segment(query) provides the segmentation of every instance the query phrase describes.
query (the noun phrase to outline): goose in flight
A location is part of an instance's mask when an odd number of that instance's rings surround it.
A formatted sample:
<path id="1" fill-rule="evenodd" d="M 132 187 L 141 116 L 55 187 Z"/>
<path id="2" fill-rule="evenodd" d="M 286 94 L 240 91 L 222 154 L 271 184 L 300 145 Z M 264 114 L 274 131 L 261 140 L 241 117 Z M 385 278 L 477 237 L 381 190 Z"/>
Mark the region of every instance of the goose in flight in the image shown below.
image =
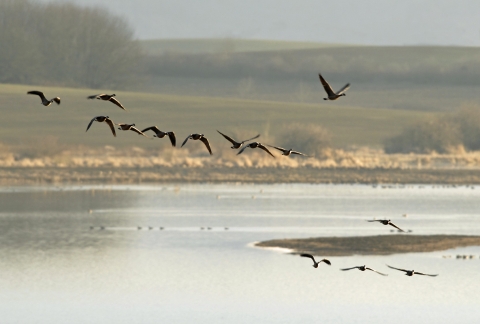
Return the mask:
<path id="1" fill-rule="evenodd" d="M 115 125 L 120 126 L 118 129 L 121 130 L 126 131 L 130 130 L 135 132 L 140 135 L 143 135 L 144 137 L 148 137 L 141 131 L 135 127 L 135 124 L 130 124 L 120 123 Z"/>
<path id="2" fill-rule="evenodd" d="M 396 228 L 402 232 L 406 232 L 400 228 L 393 223 L 392 224 L 391 220 L 366 220 L 369 222 L 379 222 L 384 225 L 389 225 Z"/>
<path id="3" fill-rule="evenodd" d="M 190 134 L 184 141 L 181 146 L 182 147 L 184 146 L 189 139 L 195 140 L 199 140 L 203 142 L 211 155 L 213 154 L 208 140 L 203 134 Z"/>
<path id="4" fill-rule="evenodd" d="M 341 88 L 338 92 L 334 92 L 333 90 L 327 81 L 323 78 L 321 74 L 319 74 L 319 78 L 327 94 L 327 98 L 324 98 L 324 100 L 335 100 L 342 96 L 346 96 L 345 92 L 349 89 L 350 85 L 348 82 L 343 88 Z"/>
<path id="5" fill-rule="evenodd" d="M 89 99 L 96 99 L 100 100 L 109 101 L 113 103 L 124 110 L 126 110 L 122 104 L 115 98 L 116 94 L 109 95 L 107 94 L 96 94 L 98 95 L 93 95 L 86 97 Z"/>
<path id="6" fill-rule="evenodd" d="M 288 150 L 281 147 L 274 146 L 268 145 L 269 146 L 274 148 L 282 152 L 282 155 L 286 156 L 290 156 L 292 154 L 300 155 L 308 157 L 309 156 L 300 152 L 295 151 L 291 149 Z"/>
<path id="7" fill-rule="evenodd" d="M 326 264 L 331 265 L 331 262 L 329 260 L 325 259 L 323 259 L 317 262 L 316 261 L 313 255 L 309 254 L 302 254 L 299 256 L 309 258 L 313 261 L 313 266 L 314 268 L 318 268 L 318 267 L 321 262 L 325 262 Z"/>
<path id="8" fill-rule="evenodd" d="M 341 269 L 342 271 L 346 271 L 354 269 L 357 269 L 361 271 L 369 270 L 377 273 L 384 276 L 388 276 L 388 274 L 385 274 L 377 271 L 371 268 L 367 267 L 364 264 L 363 266 L 359 266 L 348 268 Z"/>
<path id="9" fill-rule="evenodd" d="M 432 277 L 438 276 L 438 274 L 426 274 L 419 272 L 417 272 L 413 270 L 409 270 L 401 269 L 390 266 L 387 264 L 388 267 L 393 269 L 405 272 L 407 276 L 419 275 L 431 276 Z"/>
<path id="10" fill-rule="evenodd" d="M 43 92 L 34 90 L 35 91 L 31 91 L 27 92 L 27 94 L 38 95 L 40 98 L 42 102 L 41 103 L 45 106 L 49 106 L 54 102 L 56 102 L 59 106 L 61 99 L 60 101 L 60 97 L 56 97 L 51 99 L 52 100 L 47 100 Z"/>
<path id="11" fill-rule="evenodd" d="M 249 139 L 245 140 L 241 142 L 238 142 L 236 141 L 232 138 L 228 136 L 217 130 L 218 134 L 219 133 L 226 139 L 230 142 L 232 143 L 231 149 L 238 149 L 242 147 L 245 142 L 258 138 L 260 135 L 261 134 L 256 135 L 256 136 Z"/>
<path id="12" fill-rule="evenodd" d="M 88 131 L 94 121 L 100 122 L 104 122 L 108 124 L 114 136 L 116 137 L 115 129 L 114 126 L 114 122 L 108 117 L 110 116 L 97 116 L 93 118 L 88 125 L 86 131 Z"/>
<path id="13" fill-rule="evenodd" d="M 238 155 L 242 153 L 246 148 L 251 148 L 253 149 L 258 147 L 259 148 L 263 150 L 269 154 L 273 157 L 275 158 L 275 156 L 262 144 L 258 142 L 252 142 L 243 147 L 237 154 Z"/>
<path id="14" fill-rule="evenodd" d="M 169 138 L 173 147 L 177 146 L 176 145 L 176 138 L 174 132 L 164 132 L 160 130 L 157 126 L 153 126 L 146 128 L 141 131 L 143 133 L 147 131 L 151 130 L 156 133 L 153 136 L 153 137 L 162 138 L 164 138 L 167 134 Z"/>

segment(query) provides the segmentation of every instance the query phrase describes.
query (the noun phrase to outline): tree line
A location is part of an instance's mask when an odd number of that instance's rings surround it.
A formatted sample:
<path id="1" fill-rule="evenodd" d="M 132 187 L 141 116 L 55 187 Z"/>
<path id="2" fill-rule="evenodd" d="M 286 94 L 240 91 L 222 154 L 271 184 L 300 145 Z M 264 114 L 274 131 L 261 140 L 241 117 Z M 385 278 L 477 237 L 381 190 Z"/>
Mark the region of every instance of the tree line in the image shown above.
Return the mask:
<path id="1" fill-rule="evenodd" d="M 82 7 L 69 3 L 54 3 L 42 4 L 29 0 L 0 0 L 0 83 L 46 84 L 50 85 L 116 88 L 128 86 L 136 80 L 138 67 L 141 62 L 142 54 L 140 45 L 134 37 L 134 32 L 125 20 L 110 13 L 105 9 L 93 7 Z"/>

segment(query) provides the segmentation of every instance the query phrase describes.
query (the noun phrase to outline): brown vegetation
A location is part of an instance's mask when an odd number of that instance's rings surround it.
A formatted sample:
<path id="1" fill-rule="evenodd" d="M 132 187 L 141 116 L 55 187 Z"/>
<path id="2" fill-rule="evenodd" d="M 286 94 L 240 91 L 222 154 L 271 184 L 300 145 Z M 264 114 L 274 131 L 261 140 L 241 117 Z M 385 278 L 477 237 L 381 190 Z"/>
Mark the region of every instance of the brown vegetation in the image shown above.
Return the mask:
<path id="1" fill-rule="evenodd" d="M 424 252 L 440 251 L 459 247 L 474 246 L 480 245 L 480 236 L 442 235 L 384 235 L 380 236 L 354 237 L 331 237 L 300 239 L 293 239 L 273 240 L 257 243 L 256 246 L 261 247 L 274 247 L 285 248 L 293 250 L 297 253 L 309 253 L 314 255 L 329 256 L 373 255 L 387 255 L 401 253 Z"/>

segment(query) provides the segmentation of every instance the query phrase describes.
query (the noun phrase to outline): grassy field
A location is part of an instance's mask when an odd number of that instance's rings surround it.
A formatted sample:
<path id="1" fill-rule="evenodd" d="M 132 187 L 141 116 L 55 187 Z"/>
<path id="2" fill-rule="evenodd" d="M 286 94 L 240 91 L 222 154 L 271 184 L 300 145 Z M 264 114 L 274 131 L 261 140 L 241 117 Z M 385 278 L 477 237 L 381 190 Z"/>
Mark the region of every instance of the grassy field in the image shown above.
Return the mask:
<path id="1" fill-rule="evenodd" d="M 284 41 L 262 40 L 234 39 L 228 38 L 223 39 L 164 39 L 142 40 L 141 44 L 145 52 L 149 55 L 155 55 L 162 54 L 166 52 L 172 52 L 193 54 L 204 53 L 222 53 L 226 52 L 230 53 L 247 52 L 273 51 L 286 50 L 320 48 L 333 47 L 343 47 L 347 45 L 307 42 Z"/>
<path id="2" fill-rule="evenodd" d="M 231 135 L 233 131 L 245 130 L 251 133 L 259 132 L 265 137 L 275 138 L 275 144 L 281 146 L 283 133 L 283 127 L 291 122 L 312 123 L 325 127 L 332 135 L 333 144 L 337 147 L 346 147 L 352 145 L 380 146 L 384 139 L 400 132 L 405 126 L 417 121 L 431 117 L 433 113 L 355 107 L 347 106 L 346 100 L 331 103 L 305 104 L 220 98 L 178 96 L 147 93 L 125 92 L 117 92 L 117 97 L 129 111 L 124 111 L 110 103 L 97 100 L 87 100 L 86 96 L 100 92 L 86 89 L 77 89 L 0 84 L 0 110 L 3 122 L 0 131 L 0 141 L 6 145 L 19 146 L 40 147 L 49 143 L 57 145 L 82 145 L 96 147 L 110 145 L 118 148 L 136 146 L 144 148 L 152 148 L 168 145 L 166 140 L 148 140 L 132 132 L 119 132 L 114 139 L 106 124 L 94 123 L 89 131 L 85 133 L 86 127 L 91 118 L 97 115 L 109 115 L 115 122 L 134 123 L 140 128 L 156 125 L 162 129 L 175 131 L 180 143 L 188 134 L 196 132 L 203 133 L 212 141 L 215 148 L 227 149 L 230 145 L 216 133 L 216 128 Z M 48 98 L 58 96 L 62 98 L 62 105 L 41 106 L 38 96 L 26 95 L 26 91 L 40 88 Z"/>

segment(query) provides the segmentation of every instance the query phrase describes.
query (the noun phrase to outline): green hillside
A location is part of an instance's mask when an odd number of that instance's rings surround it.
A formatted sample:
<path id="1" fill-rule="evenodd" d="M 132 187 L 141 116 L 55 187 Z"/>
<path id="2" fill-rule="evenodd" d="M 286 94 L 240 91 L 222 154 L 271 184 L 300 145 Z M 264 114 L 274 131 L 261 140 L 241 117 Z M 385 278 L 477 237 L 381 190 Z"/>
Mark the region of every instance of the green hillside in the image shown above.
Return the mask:
<path id="1" fill-rule="evenodd" d="M 59 143 L 100 147 L 106 145 L 121 147 L 137 146 L 147 148 L 153 148 L 168 144 L 164 141 L 149 140 L 130 132 L 121 132 L 114 138 L 105 124 L 94 123 L 89 131 L 85 133 L 86 127 L 91 118 L 97 115 L 109 115 L 115 122 L 134 123 L 140 128 L 156 125 L 162 129 L 175 131 L 180 142 L 190 133 L 197 132 L 206 134 L 215 145 L 220 142 L 227 148 L 227 143 L 216 133 L 216 129 L 229 133 L 235 130 L 244 129 L 274 136 L 277 145 L 282 145 L 283 130 L 284 126 L 292 122 L 311 123 L 321 125 L 331 132 L 334 146 L 345 147 L 351 145 L 380 145 L 384 139 L 400 132 L 405 126 L 415 121 L 431 117 L 431 113 L 343 106 L 347 101 L 340 101 L 331 103 L 303 104 L 219 98 L 178 96 L 129 92 L 116 92 L 118 98 L 129 111 L 124 111 L 110 103 L 97 100 L 87 100 L 86 96 L 100 92 L 86 89 L 59 88 L 0 84 L 0 111 L 2 115 L 2 127 L 0 131 L 0 142 L 14 146 L 39 145 L 47 138 L 58 138 Z M 43 90 L 48 98 L 58 96 L 62 98 L 61 105 L 42 106 L 38 97 L 25 94 L 32 89 Z"/>
<path id="2" fill-rule="evenodd" d="M 319 48 L 334 47 L 343 47 L 346 45 L 308 42 L 283 41 L 265 40 L 258 40 L 236 39 L 227 38 L 223 39 L 164 39 L 142 40 L 141 44 L 147 55 L 155 55 L 162 54 L 166 52 L 173 52 L 190 54 L 209 53 L 227 53 L 272 51 Z"/>

